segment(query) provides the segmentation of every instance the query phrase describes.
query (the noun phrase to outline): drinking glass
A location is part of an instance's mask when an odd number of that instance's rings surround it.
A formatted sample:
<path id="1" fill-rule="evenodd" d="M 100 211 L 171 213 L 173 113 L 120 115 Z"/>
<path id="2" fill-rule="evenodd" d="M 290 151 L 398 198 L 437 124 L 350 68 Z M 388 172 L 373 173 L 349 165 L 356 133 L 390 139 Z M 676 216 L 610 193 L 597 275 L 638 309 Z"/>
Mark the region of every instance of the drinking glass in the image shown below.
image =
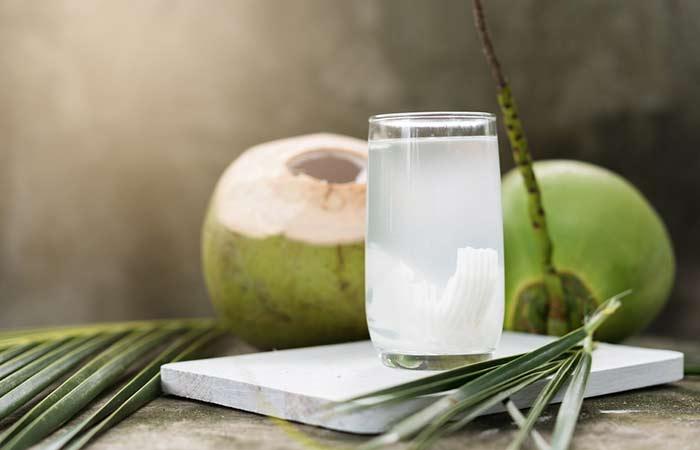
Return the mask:
<path id="1" fill-rule="evenodd" d="M 429 112 L 375 115 L 369 119 L 369 152 L 366 253 L 366 312 L 371 339 L 385 365 L 415 369 L 444 369 L 488 358 L 498 344 L 502 328 L 504 304 L 503 238 L 499 159 L 495 116 L 489 113 L 467 112 Z"/>

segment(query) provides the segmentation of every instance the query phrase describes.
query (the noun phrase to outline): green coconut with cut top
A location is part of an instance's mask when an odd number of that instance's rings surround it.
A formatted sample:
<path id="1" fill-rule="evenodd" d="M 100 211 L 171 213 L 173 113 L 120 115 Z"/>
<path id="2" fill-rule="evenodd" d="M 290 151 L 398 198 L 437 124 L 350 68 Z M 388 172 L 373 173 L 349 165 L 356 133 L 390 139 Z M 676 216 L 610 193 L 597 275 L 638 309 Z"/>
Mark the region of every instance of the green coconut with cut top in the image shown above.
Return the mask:
<path id="1" fill-rule="evenodd" d="M 591 164 L 566 160 L 536 162 L 534 166 L 553 247 L 553 262 L 562 281 L 566 310 L 566 329 L 570 330 L 580 326 L 584 315 L 605 299 L 628 289 L 633 292 L 622 301 L 622 308 L 596 333 L 596 338 L 608 341 L 618 341 L 639 331 L 648 325 L 664 306 L 673 285 L 675 267 L 673 250 L 668 233 L 660 217 L 637 189 L 617 174 Z M 527 193 L 520 174 L 514 169 L 503 178 L 503 195 L 506 283 L 506 314 L 505 325 L 507 329 L 546 334 L 547 330 L 548 297 L 542 280 L 540 247 L 535 239 L 528 209 Z"/>
<path id="2" fill-rule="evenodd" d="M 220 179 L 211 200 L 203 228 L 202 251 L 204 277 L 214 307 L 231 331 L 249 343 L 263 349 L 296 347 L 332 343 L 367 338 L 367 330 L 364 305 L 364 254 L 366 141 L 333 134 L 313 134 L 269 142 L 250 148 L 232 163 Z"/>

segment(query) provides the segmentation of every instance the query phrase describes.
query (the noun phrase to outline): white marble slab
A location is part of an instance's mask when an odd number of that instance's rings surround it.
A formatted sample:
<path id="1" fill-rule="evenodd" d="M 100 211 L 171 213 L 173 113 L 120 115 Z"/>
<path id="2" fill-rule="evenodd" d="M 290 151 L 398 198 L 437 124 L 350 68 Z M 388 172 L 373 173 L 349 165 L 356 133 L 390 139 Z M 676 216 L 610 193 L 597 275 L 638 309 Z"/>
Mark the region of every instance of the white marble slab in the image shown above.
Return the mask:
<path id="1" fill-rule="evenodd" d="M 369 341 L 295 349 L 181 362 L 164 365 L 161 370 L 163 388 L 166 393 L 257 413 L 342 431 L 365 434 L 381 432 L 400 417 L 435 399 L 428 398 L 337 416 L 318 413 L 323 406 L 367 392 L 430 375 L 435 372 L 386 368 L 382 365 Z M 678 352 L 600 343 L 594 354 L 592 370 L 585 397 L 595 396 L 675 381 L 683 378 L 683 354 Z M 550 341 L 549 337 L 519 333 L 505 332 L 495 357 L 504 356 L 531 350 Z M 529 406 L 543 383 L 538 383 L 514 396 L 515 403 L 521 407 Z"/>

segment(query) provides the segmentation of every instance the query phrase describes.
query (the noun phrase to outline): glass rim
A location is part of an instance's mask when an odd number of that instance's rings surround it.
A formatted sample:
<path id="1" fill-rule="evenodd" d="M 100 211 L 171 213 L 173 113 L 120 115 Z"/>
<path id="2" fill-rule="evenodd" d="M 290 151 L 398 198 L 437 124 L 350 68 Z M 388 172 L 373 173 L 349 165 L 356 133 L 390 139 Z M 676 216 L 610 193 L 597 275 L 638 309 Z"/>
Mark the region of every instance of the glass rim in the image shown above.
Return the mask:
<path id="1" fill-rule="evenodd" d="M 484 112 L 454 111 L 430 111 L 426 112 L 414 112 L 392 113 L 386 113 L 369 116 L 369 123 L 375 123 L 387 120 L 393 120 L 398 119 L 403 120 L 407 119 L 410 120 L 414 119 L 421 120 L 446 120 L 455 119 L 459 120 L 480 119 L 496 119 L 496 115 L 492 113 Z"/>

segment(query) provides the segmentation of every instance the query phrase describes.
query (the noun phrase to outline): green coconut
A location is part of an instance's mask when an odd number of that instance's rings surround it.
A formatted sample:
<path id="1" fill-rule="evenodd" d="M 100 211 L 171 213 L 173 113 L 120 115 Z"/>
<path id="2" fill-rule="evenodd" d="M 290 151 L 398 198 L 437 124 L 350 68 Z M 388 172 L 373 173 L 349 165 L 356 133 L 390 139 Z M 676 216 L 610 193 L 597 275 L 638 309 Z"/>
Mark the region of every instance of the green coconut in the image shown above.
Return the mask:
<path id="1" fill-rule="evenodd" d="M 349 137 L 330 134 L 315 134 L 269 142 L 249 149 L 230 165 L 219 181 L 211 200 L 203 229 L 202 250 L 205 281 L 215 308 L 233 333 L 259 348 L 284 348 L 331 343 L 367 338 L 364 304 L 364 284 L 365 170 L 367 162 L 367 142 Z"/>
<path id="2" fill-rule="evenodd" d="M 673 285 L 675 266 L 671 241 L 662 220 L 639 191 L 621 177 L 607 170 L 587 163 L 563 160 L 536 162 L 534 168 L 540 187 L 549 230 L 554 247 L 554 264 L 561 275 L 566 298 L 568 329 L 579 326 L 585 314 L 602 301 L 629 288 L 633 292 L 624 298 L 621 310 L 607 321 L 596 334 L 597 339 L 615 342 L 640 331 L 653 320 L 665 304 Z M 506 278 L 506 312 L 505 327 L 512 330 L 546 333 L 547 301 L 541 278 L 540 251 L 534 238 L 528 212 L 527 195 L 519 172 L 512 171 L 503 178 L 503 198 Z"/>

